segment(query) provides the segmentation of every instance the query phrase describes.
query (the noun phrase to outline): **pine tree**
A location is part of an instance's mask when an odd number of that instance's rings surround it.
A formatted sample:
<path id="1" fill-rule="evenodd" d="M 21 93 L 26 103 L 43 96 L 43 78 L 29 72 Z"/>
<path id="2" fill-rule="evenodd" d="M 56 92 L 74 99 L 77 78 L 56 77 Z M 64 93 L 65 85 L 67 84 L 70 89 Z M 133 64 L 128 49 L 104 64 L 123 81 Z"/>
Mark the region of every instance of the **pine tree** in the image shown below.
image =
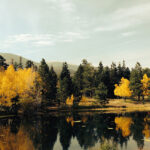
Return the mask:
<path id="1" fill-rule="evenodd" d="M 8 65 L 9 64 L 5 63 L 6 59 L 2 56 L 0 54 L 0 69 L 3 68 L 3 69 L 7 69 Z"/>
<path id="2" fill-rule="evenodd" d="M 83 88 L 82 92 L 85 96 L 90 97 L 94 96 L 95 86 L 94 88 L 95 82 L 93 82 L 93 80 L 95 73 L 94 67 L 89 63 L 88 62 L 88 61 L 84 59 L 82 62 L 83 70 Z"/>
<path id="3" fill-rule="evenodd" d="M 18 63 L 16 62 L 14 62 L 14 69 L 17 70 L 18 68 Z"/>
<path id="4" fill-rule="evenodd" d="M 121 76 L 129 80 L 130 76 L 130 69 L 127 67 L 126 66 L 124 59 L 123 62 L 122 68 L 123 72 L 123 76 Z"/>
<path id="5" fill-rule="evenodd" d="M 18 68 L 22 69 L 23 67 L 22 61 L 22 57 L 20 57 L 19 60 Z"/>
<path id="6" fill-rule="evenodd" d="M 114 92 L 113 92 L 115 88 L 114 84 L 115 86 L 116 82 L 118 84 L 119 81 L 117 77 L 117 68 L 115 63 L 113 62 L 112 62 L 110 70 L 110 79 L 109 92 L 108 94 L 110 98 L 114 98 L 115 96 L 114 97 Z"/>
<path id="7" fill-rule="evenodd" d="M 130 87 L 133 92 L 133 95 L 138 97 L 138 99 L 139 101 L 142 94 L 142 84 L 141 81 L 143 72 L 142 74 L 142 68 L 139 62 L 137 62 L 135 68 L 132 69 L 130 77 Z"/>
<path id="8" fill-rule="evenodd" d="M 107 89 L 107 88 L 103 82 L 101 82 L 98 86 L 95 91 L 95 98 L 101 100 L 99 101 L 103 104 L 106 103 L 108 90 Z"/>
<path id="9" fill-rule="evenodd" d="M 63 64 L 63 66 L 62 71 L 60 75 L 60 97 L 61 95 L 60 99 L 64 104 L 68 96 L 69 98 L 73 92 L 73 89 L 72 80 L 70 76 L 70 71 L 68 70 L 68 66 L 66 62 Z"/>
<path id="10" fill-rule="evenodd" d="M 33 61 L 29 60 L 26 62 L 26 63 L 25 67 L 28 68 L 32 68 L 34 65 Z"/>
<path id="11" fill-rule="evenodd" d="M 49 72 L 50 76 L 50 79 L 51 88 L 50 95 L 50 99 L 54 101 L 56 100 L 57 88 L 57 76 L 52 66 Z"/>
<path id="12" fill-rule="evenodd" d="M 45 99 L 50 99 L 51 97 L 50 98 L 51 94 L 50 96 L 51 92 L 51 80 L 50 75 L 49 68 L 44 59 L 43 58 L 39 67 L 38 72 L 41 78 L 42 82 L 41 81 L 41 86 L 42 90 L 41 90 L 43 98 L 42 105 L 44 105 L 49 102 Z"/>
<path id="13" fill-rule="evenodd" d="M 81 65 L 80 64 L 75 74 L 73 79 L 74 87 L 74 92 L 75 96 L 79 97 L 80 96 L 82 95 L 83 85 L 83 66 Z"/>
<path id="14" fill-rule="evenodd" d="M 102 81 L 104 68 L 102 62 L 100 62 L 98 68 L 98 69 L 95 76 L 96 76 L 95 79 L 95 86 L 98 87 L 98 85 L 102 82 L 104 81 Z"/>

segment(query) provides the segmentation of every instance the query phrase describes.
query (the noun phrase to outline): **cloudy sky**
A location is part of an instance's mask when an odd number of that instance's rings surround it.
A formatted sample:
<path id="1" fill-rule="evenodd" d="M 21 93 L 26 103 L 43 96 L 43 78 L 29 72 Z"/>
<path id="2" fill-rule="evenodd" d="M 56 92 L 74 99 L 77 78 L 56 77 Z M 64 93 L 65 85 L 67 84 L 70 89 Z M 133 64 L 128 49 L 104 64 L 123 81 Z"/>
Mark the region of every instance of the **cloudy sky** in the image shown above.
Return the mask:
<path id="1" fill-rule="evenodd" d="M 0 52 L 14 53 L 39 62 L 43 57 L 48 61 L 66 61 L 73 64 L 79 64 L 84 57 L 97 66 L 100 60 L 106 65 L 110 65 L 112 61 L 118 62 L 123 60 L 126 60 L 127 65 L 132 66 L 139 60 L 144 67 L 150 66 L 150 0 L 0 0 Z"/>

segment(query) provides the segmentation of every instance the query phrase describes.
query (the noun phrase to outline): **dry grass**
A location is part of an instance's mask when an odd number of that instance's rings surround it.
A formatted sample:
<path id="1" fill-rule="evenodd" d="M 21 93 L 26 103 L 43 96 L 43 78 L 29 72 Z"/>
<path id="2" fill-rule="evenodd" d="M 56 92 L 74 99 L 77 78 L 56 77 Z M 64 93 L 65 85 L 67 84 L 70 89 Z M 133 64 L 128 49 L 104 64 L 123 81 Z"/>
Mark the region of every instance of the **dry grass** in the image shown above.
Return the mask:
<path id="1" fill-rule="evenodd" d="M 99 101 L 93 98 L 83 97 L 83 99 L 79 102 L 78 106 L 99 106 L 100 105 Z"/>
<path id="2" fill-rule="evenodd" d="M 94 110 L 97 111 L 101 110 L 113 113 L 113 112 L 117 113 L 127 111 L 127 112 L 140 111 L 150 111 L 150 102 L 149 100 L 145 100 L 143 105 L 142 101 L 139 102 L 135 100 L 129 99 L 126 100 L 122 99 L 110 99 L 108 104 L 105 105 L 105 107 L 102 107 L 99 102 L 100 101 L 90 98 L 86 98 L 86 100 L 84 101 L 79 103 L 79 106 L 100 106 L 97 108 L 90 108 L 90 110 Z"/>

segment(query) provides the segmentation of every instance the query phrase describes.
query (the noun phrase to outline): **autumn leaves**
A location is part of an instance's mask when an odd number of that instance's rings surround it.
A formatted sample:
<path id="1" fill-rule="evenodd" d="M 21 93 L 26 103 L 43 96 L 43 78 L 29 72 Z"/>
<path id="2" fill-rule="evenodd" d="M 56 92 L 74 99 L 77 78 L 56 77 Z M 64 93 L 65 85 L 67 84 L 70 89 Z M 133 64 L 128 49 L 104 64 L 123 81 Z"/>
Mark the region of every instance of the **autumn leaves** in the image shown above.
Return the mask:
<path id="1" fill-rule="evenodd" d="M 12 105 L 12 101 L 13 99 L 17 99 L 18 96 L 20 99 L 29 97 L 31 93 L 33 93 L 35 90 L 35 81 L 37 74 L 36 72 L 31 69 L 33 68 L 23 69 L 18 69 L 16 72 L 15 70 L 13 66 L 14 65 L 10 65 L 7 69 L 7 70 L 0 71 L 0 104 L 6 106 L 10 106 Z"/>
<path id="2" fill-rule="evenodd" d="M 132 94 L 132 92 L 129 87 L 130 81 L 124 78 L 122 78 L 119 85 L 115 84 L 115 87 L 114 94 L 117 96 L 126 98 L 124 97 L 130 97 Z"/>
<path id="3" fill-rule="evenodd" d="M 129 80 L 122 77 L 120 82 L 119 85 L 115 84 L 115 88 L 114 93 L 116 96 L 122 97 L 124 98 L 131 97 L 133 92 L 130 88 L 130 82 Z M 148 78 L 147 74 L 144 74 L 143 79 L 141 81 L 141 85 L 142 95 L 145 96 L 149 96 L 150 94 L 150 88 L 149 90 L 150 84 L 150 78 Z"/>

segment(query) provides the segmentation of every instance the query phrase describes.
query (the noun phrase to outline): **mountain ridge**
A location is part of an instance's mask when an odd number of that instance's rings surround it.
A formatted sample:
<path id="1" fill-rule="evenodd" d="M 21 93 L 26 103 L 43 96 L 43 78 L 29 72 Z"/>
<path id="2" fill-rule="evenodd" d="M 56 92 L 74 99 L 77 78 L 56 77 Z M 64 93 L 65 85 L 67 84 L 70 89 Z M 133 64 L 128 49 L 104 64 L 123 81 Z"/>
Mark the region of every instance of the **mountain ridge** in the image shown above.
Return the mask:
<path id="1" fill-rule="evenodd" d="M 14 54 L 10 53 L 4 53 L 0 52 L 0 55 L 4 57 L 6 59 L 6 63 L 11 64 L 13 59 L 13 62 L 15 62 L 19 63 L 20 59 L 21 56 L 22 59 L 22 63 L 24 67 L 26 63 L 28 60 L 31 60 L 29 59 L 28 59 L 19 55 Z M 52 65 L 57 74 L 61 74 L 60 73 L 62 69 L 63 63 L 65 62 L 50 61 L 46 61 L 46 62 L 50 68 Z M 68 67 L 72 75 L 73 74 L 74 74 L 78 67 L 78 65 L 70 64 L 68 64 Z M 39 66 L 41 64 L 38 62 L 33 61 L 35 65 Z"/>

